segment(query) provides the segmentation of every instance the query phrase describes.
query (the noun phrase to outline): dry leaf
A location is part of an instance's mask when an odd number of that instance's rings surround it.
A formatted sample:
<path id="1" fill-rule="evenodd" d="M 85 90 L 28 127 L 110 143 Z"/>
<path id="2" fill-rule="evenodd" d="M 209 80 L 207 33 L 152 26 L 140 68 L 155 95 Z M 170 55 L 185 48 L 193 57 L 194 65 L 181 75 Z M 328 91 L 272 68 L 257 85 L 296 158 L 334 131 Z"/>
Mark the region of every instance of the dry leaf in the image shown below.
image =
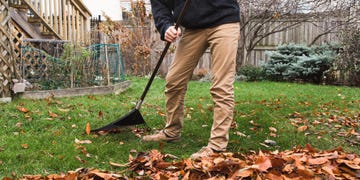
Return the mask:
<path id="1" fill-rule="evenodd" d="M 98 117 L 102 118 L 103 116 L 103 112 L 101 111 L 98 112 Z"/>
<path id="2" fill-rule="evenodd" d="M 309 158 L 307 162 L 311 165 L 319 165 L 324 164 L 330 161 L 328 159 L 324 157 L 319 157 L 321 158 Z"/>
<path id="3" fill-rule="evenodd" d="M 51 118 L 55 118 L 59 116 L 58 115 L 54 113 L 49 110 L 48 111 L 49 115 Z"/>
<path id="4" fill-rule="evenodd" d="M 30 112 L 29 111 L 27 108 L 20 106 L 15 107 L 20 111 L 24 113 Z"/>
<path id="5" fill-rule="evenodd" d="M 86 134 L 89 135 L 91 131 L 90 123 L 88 122 L 86 125 Z"/>
<path id="6" fill-rule="evenodd" d="M 156 113 L 160 116 L 164 117 L 165 115 L 165 113 L 161 111 L 159 111 Z"/>
<path id="7" fill-rule="evenodd" d="M 273 127 L 269 127 L 269 130 L 274 133 L 278 132 L 277 131 L 277 129 Z"/>
<path id="8" fill-rule="evenodd" d="M 301 126 L 296 129 L 300 132 L 303 132 L 307 130 L 308 128 L 308 126 Z"/>
<path id="9" fill-rule="evenodd" d="M 78 144 L 90 144 L 93 143 L 89 140 L 78 140 L 76 137 L 75 139 L 75 143 Z"/>
<path id="10" fill-rule="evenodd" d="M 257 169 L 261 171 L 262 172 L 266 172 L 271 166 L 272 168 L 271 159 L 270 161 L 269 157 L 264 156 L 260 150 L 259 156 L 255 162 L 255 166 L 256 165 L 258 166 L 254 169 Z"/>
<path id="11" fill-rule="evenodd" d="M 17 122 L 15 126 L 17 127 L 21 127 L 23 124 L 19 122 L 18 123 Z"/>
<path id="12" fill-rule="evenodd" d="M 125 167 L 129 165 L 129 163 L 123 164 L 116 163 L 112 162 L 110 162 L 108 163 L 112 166 L 119 167 Z"/>
<path id="13" fill-rule="evenodd" d="M 84 164 L 87 164 L 87 162 L 79 157 L 80 156 L 76 156 L 75 159 L 76 159 L 80 162 Z"/>
<path id="14" fill-rule="evenodd" d="M 23 144 L 21 145 L 23 149 L 28 149 L 28 145 L 27 144 Z"/>
<path id="15" fill-rule="evenodd" d="M 61 112 L 64 112 L 65 113 L 70 111 L 70 109 L 65 109 L 59 108 L 57 109 Z"/>
<path id="16" fill-rule="evenodd" d="M 257 153 L 252 151 L 247 154 L 235 153 L 216 153 L 199 159 L 193 160 L 189 158 L 178 161 L 169 161 L 168 155 L 162 153 L 158 150 L 152 150 L 148 152 L 137 152 L 135 149 L 130 152 L 138 154 L 133 156 L 129 155 L 129 162 L 125 164 L 121 164 L 109 162 L 110 166 L 123 167 L 127 167 L 127 171 L 121 171 L 125 174 L 118 175 L 113 172 L 99 171 L 101 170 L 80 168 L 75 171 L 68 172 L 68 174 L 52 175 L 48 175 L 47 179 L 56 178 L 65 179 L 130 179 L 127 174 L 137 173 L 143 179 L 177 179 L 181 178 L 185 180 L 194 179 L 212 179 L 216 180 L 229 179 L 271 179 L 275 180 L 280 179 L 284 180 L 305 179 L 360 179 L 360 159 L 357 154 L 347 154 L 340 148 L 329 151 L 320 151 L 307 144 L 305 148 L 298 146 L 291 150 L 264 152 L 260 151 Z M 88 155 L 84 146 L 76 145 L 77 149 L 81 149 L 82 154 Z M 29 179 L 33 178 L 40 179 L 46 179 L 41 176 L 30 176 L 26 175 L 23 179 Z M 86 161 L 77 156 L 76 159 L 82 163 L 86 164 Z"/>

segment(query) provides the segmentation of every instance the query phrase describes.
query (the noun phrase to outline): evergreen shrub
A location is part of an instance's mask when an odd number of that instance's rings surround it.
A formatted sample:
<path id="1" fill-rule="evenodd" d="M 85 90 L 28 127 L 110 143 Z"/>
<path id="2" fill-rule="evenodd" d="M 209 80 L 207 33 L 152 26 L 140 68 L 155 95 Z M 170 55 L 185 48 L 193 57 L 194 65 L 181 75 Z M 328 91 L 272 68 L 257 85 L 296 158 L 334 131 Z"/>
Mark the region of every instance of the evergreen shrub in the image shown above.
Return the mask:
<path id="1" fill-rule="evenodd" d="M 323 82 L 326 76 L 330 76 L 333 68 L 333 64 L 336 58 L 336 54 L 332 46 L 328 45 L 314 46 L 309 47 L 305 45 L 297 44 L 290 44 L 286 45 L 281 45 L 277 47 L 276 51 L 270 51 L 266 52 L 270 59 L 266 62 L 262 63 L 261 67 L 262 67 L 264 73 L 265 79 L 276 81 L 289 81 L 317 83 L 317 84 Z"/>
<path id="2" fill-rule="evenodd" d="M 238 73 L 242 78 L 240 79 L 247 81 L 256 81 L 263 80 L 263 71 L 261 67 L 259 67 L 252 65 L 245 65 L 241 67 L 240 68 Z"/>

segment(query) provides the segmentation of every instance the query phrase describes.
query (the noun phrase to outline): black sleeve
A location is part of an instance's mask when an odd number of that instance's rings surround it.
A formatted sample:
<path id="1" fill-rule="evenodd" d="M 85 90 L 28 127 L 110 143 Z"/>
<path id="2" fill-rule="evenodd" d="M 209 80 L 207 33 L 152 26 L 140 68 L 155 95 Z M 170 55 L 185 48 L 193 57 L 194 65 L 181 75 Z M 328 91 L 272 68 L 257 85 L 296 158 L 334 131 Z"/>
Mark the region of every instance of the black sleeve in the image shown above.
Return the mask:
<path id="1" fill-rule="evenodd" d="M 174 19 L 172 7 L 170 7 L 169 2 L 169 0 L 151 0 L 151 5 L 153 17 L 154 17 L 155 25 L 160 34 L 162 40 L 164 40 L 165 33 L 168 28 L 173 25 L 174 25 Z"/>

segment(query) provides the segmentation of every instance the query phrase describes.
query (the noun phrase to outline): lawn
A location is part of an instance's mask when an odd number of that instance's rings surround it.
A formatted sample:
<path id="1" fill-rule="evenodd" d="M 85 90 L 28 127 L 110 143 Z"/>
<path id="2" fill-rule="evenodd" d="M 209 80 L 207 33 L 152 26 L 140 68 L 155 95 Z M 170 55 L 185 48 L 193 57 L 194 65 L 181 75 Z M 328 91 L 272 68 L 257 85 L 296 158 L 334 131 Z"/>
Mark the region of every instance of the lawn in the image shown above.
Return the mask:
<path id="1" fill-rule="evenodd" d="M 212 101 L 209 93 L 210 83 L 194 81 L 190 82 L 186 99 L 185 121 L 181 141 L 177 143 L 167 143 L 141 142 L 139 136 L 145 135 L 140 131 L 122 130 L 121 133 L 112 133 L 105 135 L 86 134 L 85 130 L 88 122 L 93 129 L 111 122 L 122 116 L 131 110 L 140 96 L 147 82 L 146 78 L 129 78 L 132 83 L 131 87 L 125 92 L 119 95 L 88 96 L 68 98 L 55 98 L 51 97 L 41 100 L 33 100 L 15 99 L 12 103 L 1 104 L 0 109 L 1 128 L 0 137 L 0 178 L 5 176 L 20 177 L 25 174 L 48 174 L 65 172 L 82 167 L 90 167 L 103 170 L 122 170 L 118 167 L 112 166 L 108 162 L 124 163 L 128 162 L 129 155 L 154 149 L 182 158 L 186 158 L 206 144 L 208 139 L 212 121 Z M 347 152 L 360 153 L 359 123 L 360 119 L 360 88 L 287 83 L 265 82 L 235 82 L 236 110 L 234 116 L 237 126 L 231 129 L 228 151 L 245 153 L 250 151 L 283 150 L 290 149 L 296 146 L 304 146 L 309 143 L 316 148 L 325 150 L 341 147 Z M 165 118 L 164 105 L 164 79 L 156 78 L 142 106 L 141 111 L 147 124 L 153 131 L 163 127 Z"/>

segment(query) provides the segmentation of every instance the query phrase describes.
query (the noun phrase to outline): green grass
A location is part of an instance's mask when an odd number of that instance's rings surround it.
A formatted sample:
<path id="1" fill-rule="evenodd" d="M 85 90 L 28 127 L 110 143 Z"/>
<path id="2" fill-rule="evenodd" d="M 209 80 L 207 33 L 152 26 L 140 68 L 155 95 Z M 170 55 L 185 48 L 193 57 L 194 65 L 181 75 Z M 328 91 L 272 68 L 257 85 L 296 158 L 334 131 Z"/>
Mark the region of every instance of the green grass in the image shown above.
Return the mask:
<path id="1" fill-rule="evenodd" d="M 0 135 L 0 178 L 4 176 L 11 176 L 20 177 L 24 174 L 57 174 L 82 167 L 90 167 L 105 170 L 118 171 L 122 169 L 110 166 L 108 162 L 124 163 L 128 162 L 129 154 L 134 151 L 140 152 L 155 149 L 183 158 L 187 158 L 207 143 L 212 122 L 212 103 L 209 91 L 210 83 L 198 82 L 190 82 L 185 104 L 186 108 L 185 121 L 182 136 L 182 141 L 177 143 L 144 143 L 129 130 L 118 134 L 109 134 L 105 136 L 89 135 L 85 133 L 86 124 L 90 123 L 92 128 L 96 128 L 113 121 L 130 111 L 141 94 L 148 79 L 143 78 L 130 78 L 132 85 L 127 91 L 119 95 L 88 96 L 69 98 L 58 98 L 46 100 L 31 100 L 15 99 L 12 103 L 1 104 L 0 109 L 1 128 Z M 358 137 L 350 134 L 346 138 L 337 134 L 341 132 L 348 132 L 352 129 L 359 134 L 360 89 L 358 88 L 267 82 L 236 82 L 235 86 L 236 106 L 234 117 L 239 127 L 231 130 L 228 151 L 245 153 L 254 150 L 281 150 L 290 149 L 298 145 L 303 146 L 308 143 L 319 149 L 331 149 L 341 146 L 348 152 L 360 154 Z M 164 124 L 164 80 L 156 78 L 142 106 L 141 112 L 148 125 L 153 129 L 161 129 Z M 268 147 L 262 144 L 268 139 L 276 141 L 277 145 Z M 307 131 L 299 132 L 292 122 L 297 122 L 297 126 L 308 126 Z M 74 139 L 85 140 L 91 140 L 91 144 L 76 144 Z M 276 137 L 272 136 L 269 127 L 277 128 Z M 25 113 L 20 111 L 18 107 L 25 107 L 29 112 Z M 52 117 L 49 112 L 55 113 L 58 117 Z M 293 113 L 299 114 L 294 118 Z"/>

